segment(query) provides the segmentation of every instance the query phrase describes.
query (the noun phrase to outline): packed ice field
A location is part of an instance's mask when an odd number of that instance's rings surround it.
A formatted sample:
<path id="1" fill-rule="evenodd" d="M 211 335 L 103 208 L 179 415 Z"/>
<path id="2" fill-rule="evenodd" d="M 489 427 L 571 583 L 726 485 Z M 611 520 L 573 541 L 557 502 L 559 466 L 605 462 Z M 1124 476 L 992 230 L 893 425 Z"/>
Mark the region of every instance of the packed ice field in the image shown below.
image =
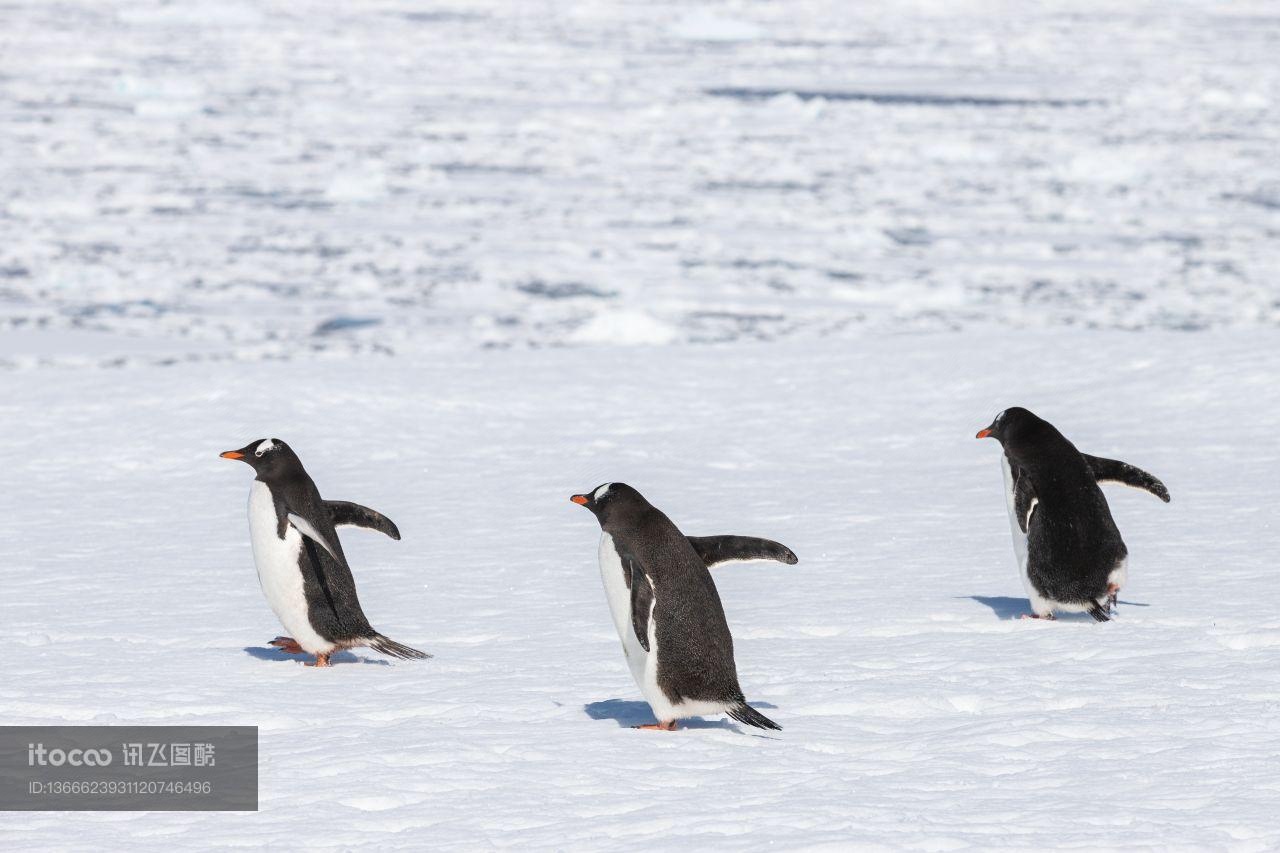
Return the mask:
<path id="1" fill-rule="evenodd" d="M 0 200 L 0 319 L 6 364 L 287 357 L 314 350 L 404 352 L 480 346 L 697 342 L 1004 327 L 1211 328 L 1277 324 L 1274 274 L 1280 266 L 1280 132 L 1273 112 L 1280 85 L 1280 16 L 1272 3 L 1195 3 L 803 2 L 542 4 L 478 0 L 453 4 L 379 0 L 343 7 L 317 2 L 91 2 L 9 2 L 0 31 L 0 164 L 8 188 Z"/>

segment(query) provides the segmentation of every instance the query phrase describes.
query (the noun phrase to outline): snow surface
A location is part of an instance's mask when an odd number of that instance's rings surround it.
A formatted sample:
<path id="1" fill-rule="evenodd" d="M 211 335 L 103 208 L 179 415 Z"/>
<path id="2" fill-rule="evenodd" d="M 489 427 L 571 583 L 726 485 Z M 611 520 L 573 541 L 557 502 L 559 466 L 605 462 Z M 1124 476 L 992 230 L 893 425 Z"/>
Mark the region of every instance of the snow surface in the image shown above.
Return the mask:
<path id="1" fill-rule="evenodd" d="M 1102 332 L 896 335 L 759 344 L 454 352 L 447 357 L 16 371 L 4 374 L 0 557 L 6 594 L 0 599 L 0 724 L 251 723 L 261 727 L 261 812 L 252 814 L 0 813 L 0 844 L 12 850 L 188 847 L 630 849 L 1129 847 L 1271 850 L 1280 845 L 1280 619 L 1277 615 L 1275 485 L 1280 477 L 1280 338 L 1269 330 L 1226 333 Z M 774 537 L 796 550 L 800 564 L 730 565 L 716 571 L 748 698 L 786 729 L 769 735 L 712 718 L 674 734 L 629 729 L 650 719 L 624 663 L 596 569 L 597 522 L 567 497 L 613 479 L 634 484 L 691 534 L 742 533 Z M 1141 464 L 1170 486 L 1171 505 L 1130 489 L 1107 491 L 1133 555 L 1117 621 L 1028 622 L 1010 545 L 996 446 L 972 435 L 1008 404 L 1024 404 L 1053 421 L 1084 450 Z M 328 498 L 358 500 L 390 515 L 404 541 L 348 529 L 342 535 L 370 621 L 391 637 L 435 653 L 435 660 L 401 664 L 362 649 L 319 671 L 264 645 L 280 631 L 255 580 L 244 508 L 251 472 L 217 453 L 272 434 L 291 442 Z"/>
<path id="2" fill-rule="evenodd" d="M 313 351 L 396 351 L 592 342 L 716 341 L 971 327 L 1233 328 L 1278 325 L 1275 272 L 1280 266 L 1279 14 L 1275 2 L 998 2 L 963 0 L 676 3 L 369 0 L 345 4 L 307 0 L 20 0 L 4 3 L 0 45 L 0 329 L 113 333 L 115 347 L 0 342 L 0 364 L 277 358 Z"/>
<path id="3" fill-rule="evenodd" d="M 569 3 L 268 0 L 17 0 L 0 4 L 0 487 L 0 724 L 252 723 L 261 727 L 261 811 L 254 814 L 0 813 L 0 849 L 326 849 L 1203 848 L 1280 849 L 1280 626 L 1274 488 L 1280 480 L 1280 157 L 1280 17 L 1273 2 L 845 2 Z M 632 731 L 651 719 L 627 671 L 598 578 L 596 521 L 567 497 L 612 480 L 634 484 L 690 534 L 740 533 L 778 538 L 799 553 L 799 565 L 730 565 L 717 570 L 747 697 L 785 729 L 767 734 L 710 718 L 675 734 Z M 996 446 L 972 434 L 1014 403 L 1037 410 L 1088 452 L 1137 463 L 1166 481 L 1174 503 L 1118 487 L 1106 490 L 1132 556 L 1117 621 L 1028 622 L 1008 533 Z M 367 503 L 397 521 L 404 541 L 347 529 L 342 538 L 372 624 L 436 659 L 405 664 L 358 650 L 317 671 L 265 644 L 280 631 L 254 576 L 245 509 L 250 471 L 216 454 L 271 435 L 291 442 L 327 497 Z"/>

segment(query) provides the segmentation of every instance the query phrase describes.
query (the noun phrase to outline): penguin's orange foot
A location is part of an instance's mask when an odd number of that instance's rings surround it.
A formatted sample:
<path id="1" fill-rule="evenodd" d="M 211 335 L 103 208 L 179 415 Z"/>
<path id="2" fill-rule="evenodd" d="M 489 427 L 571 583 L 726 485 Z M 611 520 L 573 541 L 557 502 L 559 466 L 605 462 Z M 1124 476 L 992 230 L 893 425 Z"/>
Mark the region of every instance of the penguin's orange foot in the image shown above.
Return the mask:
<path id="1" fill-rule="evenodd" d="M 288 654 L 306 654 L 294 638 L 278 636 L 273 640 L 268 645 L 276 647 Z"/>
<path id="2" fill-rule="evenodd" d="M 329 659 L 329 653 L 317 653 L 314 662 L 308 662 L 305 666 L 324 667 L 328 667 L 332 666 Z"/>
<path id="3" fill-rule="evenodd" d="M 653 724 L 648 724 L 633 726 L 634 729 L 641 730 L 677 731 L 677 722 L 674 720 Z"/>

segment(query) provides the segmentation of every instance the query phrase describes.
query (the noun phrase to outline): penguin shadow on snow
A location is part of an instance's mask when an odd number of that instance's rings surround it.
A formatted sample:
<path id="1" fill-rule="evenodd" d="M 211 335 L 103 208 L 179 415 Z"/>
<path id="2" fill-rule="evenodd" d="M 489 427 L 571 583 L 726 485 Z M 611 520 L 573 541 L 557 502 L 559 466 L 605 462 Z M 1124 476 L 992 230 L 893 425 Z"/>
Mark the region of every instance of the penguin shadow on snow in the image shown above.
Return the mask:
<path id="1" fill-rule="evenodd" d="M 244 647 L 243 651 L 250 656 L 263 661 L 304 663 L 315 659 L 310 655 L 302 655 L 290 654 L 280 649 L 272 647 Z M 386 666 L 390 666 L 392 662 L 385 660 L 360 657 L 349 651 L 339 651 L 332 654 L 329 660 L 331 664 L 336 665 L 353 663 Z"/>
<path id="2" fill-rule="evenodd" d="M 1032 611 L 1030 601 L 1026 598 L 1016 597 L 971 595 L 973 596 L 957 596 L 957 598 L 976 601 L 990 608 L 999 620 L 1017 620 L 1030 615 Z M 1090 623 L 1094 622 L 1093 618 L 1085 613 L 1058 613 L 1055 621 L 1081 621 Z M 1118 601 L 1120 605 L 1135 607 L 1149 607 L 1149 604 L 1126 601 Z"/>
<path id="3" fill-rule="evenodd" d="M 611 699 L 584 704 L 583 710 L 592 720 L 614 720 L 620 728 L 632 728 L 639 725 L 652 724 L 657 721 L 649 705 L 646 701 Z M 690 717 L 679 720 L 680 729 L 721 729 L 729 731 L 745 731 L 742 727 L 726 719 L 706 719 L 698 717 Z M 751 703 L 753 707 L 761 709 L 774 709 L 778 707 L 770 703 L 757 701 Z"/>

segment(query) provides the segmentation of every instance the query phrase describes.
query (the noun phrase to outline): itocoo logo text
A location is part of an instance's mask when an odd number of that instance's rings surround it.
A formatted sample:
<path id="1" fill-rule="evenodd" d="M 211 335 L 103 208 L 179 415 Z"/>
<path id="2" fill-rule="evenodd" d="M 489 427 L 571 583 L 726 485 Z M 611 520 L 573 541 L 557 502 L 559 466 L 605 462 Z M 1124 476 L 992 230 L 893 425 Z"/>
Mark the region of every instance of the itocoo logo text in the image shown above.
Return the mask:
<path id="1" fill-rule="evenodd" d="M 106 766 L 111 764 L 114 759 L 109 749 L 47 749 L 43 743 L 34 744 L 28 743 L 29 766 Z"/>

